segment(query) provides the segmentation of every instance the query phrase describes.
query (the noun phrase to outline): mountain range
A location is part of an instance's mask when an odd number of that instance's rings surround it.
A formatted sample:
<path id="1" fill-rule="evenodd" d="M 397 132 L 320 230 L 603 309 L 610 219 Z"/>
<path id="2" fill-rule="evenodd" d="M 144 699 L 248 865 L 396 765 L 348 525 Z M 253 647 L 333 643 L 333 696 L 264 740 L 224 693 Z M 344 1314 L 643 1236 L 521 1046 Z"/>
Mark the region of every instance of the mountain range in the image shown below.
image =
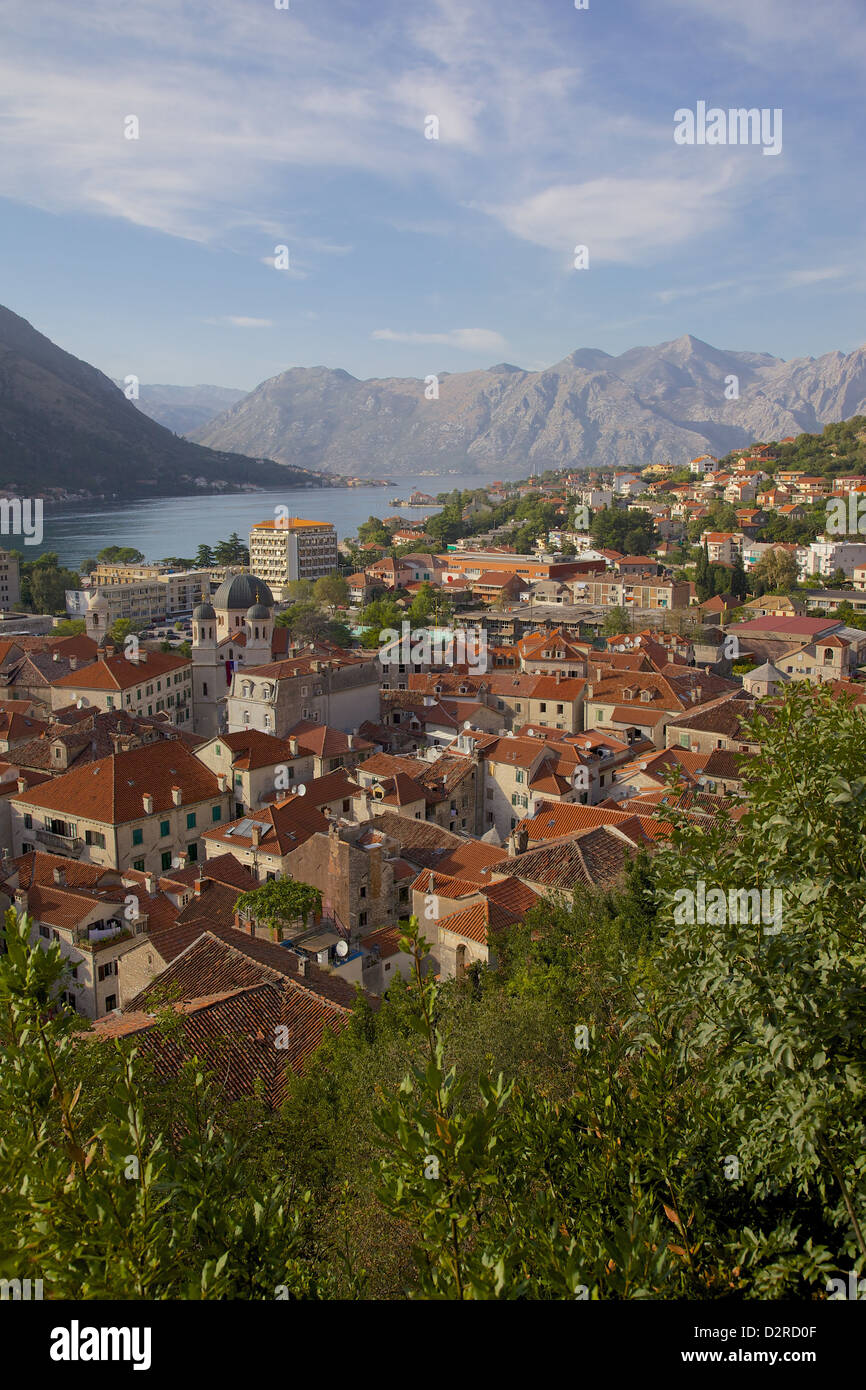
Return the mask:
<path id="1" fill-rule="evenodd" d="M 177 434 L 189 435 L 228 409 L 247 394 L 243 389 L 209 385 L 179 386 L 163 384 L 139 384 L 139 398 L 132 402 L 146 415 Z M 123 389 L 123 381 L 114 379 L 114 384 Z"/>
<path id="2" fill-rule="evenodd" d="M 201 446 L 175 434 L 143 413 L 101 372 L 57 346 L 24 319 L 0 305 L 0 490 L 32 496 L 44 492 L 98 497 L 175 495 L 221 486 L 228 490 L 251 484 L 267 488 L 303 486 L 318 477 L 268 459 L 259 460 Z"/>
<path id="3" fill-rule="evenodd" d="M 483 370 L 438 375 L 438 398 L 428 399 L 436 384 L 413 378 L 359 380 L 342 369 L 294 367 L 268 380 L 190 435 L 200 444 L 338 473 L 379 477 L 426 469 L 514 477 L 551 467 L 613 466 L 635 468 L 667 459 L 679 465 L 704 452 L 719 456 L 752 442 L 820 431 L 824 424 L 866 412 L 866 348 L 786 361 L 764 353 L 721 350 L 688 335 L 653 347 L 635 347 L 616 357 L 592 348 L 580 349 L 544 371 L 528 371 L 506 362 Z"/>

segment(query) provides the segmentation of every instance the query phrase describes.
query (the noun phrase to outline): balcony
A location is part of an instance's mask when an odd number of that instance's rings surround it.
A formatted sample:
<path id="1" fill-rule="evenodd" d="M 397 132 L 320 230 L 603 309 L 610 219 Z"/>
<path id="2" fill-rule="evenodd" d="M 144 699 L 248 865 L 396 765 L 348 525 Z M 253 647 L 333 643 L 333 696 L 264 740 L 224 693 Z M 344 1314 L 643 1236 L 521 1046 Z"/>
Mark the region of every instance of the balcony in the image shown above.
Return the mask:
<path id="1" fill-rule="evenodd" d="M 80 837 L 59 834 L 42 829 L 37 829 L 34 834 L 36 839 L 58 853 L 77 858 L 81 855 L 84 848 L 84 842 Z"/>

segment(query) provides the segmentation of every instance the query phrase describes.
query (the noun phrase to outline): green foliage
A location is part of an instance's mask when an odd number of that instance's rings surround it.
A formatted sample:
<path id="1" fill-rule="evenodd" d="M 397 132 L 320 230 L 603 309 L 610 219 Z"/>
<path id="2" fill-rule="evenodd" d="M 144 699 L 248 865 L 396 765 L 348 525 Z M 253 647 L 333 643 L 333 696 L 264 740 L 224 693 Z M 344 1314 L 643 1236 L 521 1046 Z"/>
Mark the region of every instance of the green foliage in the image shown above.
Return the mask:
<path id="1" fill-rule="evenodd" d="M 273 1284 L 285 1284 L 293 1297 L 397 1299 L 805 1299 L 826 1297 L 828 1277 L 866 1269 L 866 886 L 866 722 L 856 707 L 826 690 L 797 684 L 759 710 L 749 735 L 763 750 L 742 769 L 749 800 L 743 817 L 696 822 L 667 804 L 658 814 L 674 828 L 636 856 L 617 888 L 554 896 L 490 941 L 498 969 L 474 966 L 465 978 L 438 982 L 415 919 L 401 946 L 414 963 L 411 980 L 396 979 L 376 1011 L 360 999 L 346 1029 L 327 1039 L 302 1076 L 291 1076 L 283 1109 L 271 1115 L 254 1095 L 231 1107 L 199 1065 L 158 1084 L 126 1044 L 70 1043 L 71 1019 L 51 1009 L 64 971 L 57 948 L 31 947 L 10 913 L 8 957 L 0 957 L 0 1274 L 56 1280 L 57 1292 L 82 1297 L 271 1297 Z M 779 921 L 688 920 L 682 905 L 699 899 L 701 884 L 725 891 L 781 890 Z M 237 900 L 277 931 L 311 905 L 305 885 L 271 882 Z M 141 1157 L 138 1183 L 123 1182 L 118 1171 L 129 1154 Z M 158 1026 L 178 1026 L 170 1007 Z"/>
<path id="2" fill-rule="evenodd" d="M 377 648 L 379 644 L 379 633 L 384 628 L 392 628 L 398 630 L 407 613 L 391 597 L 383 596 L 375 599 L 362 610 L 360 624 L 367 629 L 362 638 L 362 645 L 366 648 Z"/>
<path id="3" fill-rule="evenodd" d="M 330 610 L 332 614 L 339 608 L 348 608 L 349 596 L 348 586 L 345 580 L 335 573 L 327 576 L 323 576 L 316 580 L 313 589 L 313 596 L 317 603 Z"/>
<path id="4" fill-rule="evenodd" d="M 144 553 L 133 547 L 109 546 L 104 548 L 98 553 L 97 560 L 99 564 L 125 565 L 142 564 L 145 560 Z"/>
<path id="5" fill-rule="evenodd" d="M 604 508 L 594 513 L 590 525 L 590 533 L 598 546 L 604 548 L 613 548 L 624 554 L 637 555 L 652 554 L 659 542 L 659 536 L 651 515 L 642 508 L 630 508 L 626 509 Z"/>
<path id="6" fill-rule="evenodd" d="M 0 955 L 0 1033 L 5 1059 L 0 1075 L 0 1278 L 42 1278 L 48 1298 L 61 1299 L 274 1299 L 282 1286 L 288 1298 L 315 1297 L 329 1292 L 329 1275 L 315 1273 L 313 1225 L 306 1198 L 295 1193 L 293 1183 L 274 1173 L 259 1185 L 248 1161 L 248 1141 L 217 1127 L 211 1117 L 218 1097 L 194 1061 L 175 1089 L 171 1128 L 159 1133 L 147 1117 L 147 1094 L 160 1088 L 133 1050 L 105 1042 L 78 1042 L 71 1014 L 51 1012 L 57 992 L 67 981 L 59 945 L 44 949 L 29 947 L 30 921 L 6 913 L 6 955 Z"/>
<path id="7" fill-rule="evenodd" d="M 791 592 L 796 588 L 798 577 L 798 569 L 796 559 L 788 552 L 779 550 L 767 551 L 753 567 L 749 576 L 751 588 L 758 597 L 764 594 L 783 594 Z"/>
<path id="8" fill-rule="evenodd" d="M 34 561 L 22 561 L 20 565 L 20 581 L 22 606 L 34 613 L 66 614 L 66 591 L 80 588 L 80 575 L 59 565 L 57 553 L 45 552 Z"/>
<path id="9" fill-rule="evenodd" d="M 411 602 L 406 615 L 414 627 L 422 627 L 428 625 L 446 625 L 453 616 L 453 609 L 446 594 L 428 582 L 424 582 Z"/>
<path id="10" fill-rule="evenodd" d="M 613 636 L 623 633 L 630 633 L 632 629 L 632 621 L 631 614 L 625 606 L 615 606 L 606 612 L 603 623 L 602 631 L 605 636 Z"/>
<path id="11" fill-rule="evenodd" d="M 213 549 L 214 563 L 218 566 L 248 566 L 250 561 L 249 552 L 237 532 L 233 532 L 228 539 L 217 542 Z"/>
<path id="12" fill-rule="evenodd" d="M 305 922 L 310 913 L 320 913 L 322 904 L 321 891 L 309 885 L 287 877 L 276 880 L 268 880 L 258 888 L 240 895 L 234 905 L 235 911 L 245 918 L 269 927 L 278 939 L 283 928 Z"/>

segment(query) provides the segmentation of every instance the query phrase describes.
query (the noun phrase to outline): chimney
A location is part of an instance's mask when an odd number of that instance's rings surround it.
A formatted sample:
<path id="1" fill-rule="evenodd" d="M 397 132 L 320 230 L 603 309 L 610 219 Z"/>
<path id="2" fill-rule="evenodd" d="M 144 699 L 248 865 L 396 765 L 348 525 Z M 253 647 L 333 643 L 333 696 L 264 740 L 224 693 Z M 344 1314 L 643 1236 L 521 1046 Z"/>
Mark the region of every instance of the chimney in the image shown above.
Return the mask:
<path id="1" fill-rule="evenodd" d="M 182 789 L 176 786 L 172 786 L 171 790 L 172 798 L 172 802 L 174 806 L 180 806 L 182 803 Z"/>
<path id="2" fill-rule="evenodd" d="M 70 664 L 70 671 L 76 671 L 78 666 L 78 658 L 75 656 L 70 656 L 69 660 Z"/>
<path id="3" fill-rule="evenodd" d="M 176 856 L 177 862 L 176 868 L 183 870 L 187 867 L 187 852 L 181 852 Z"/>
<path id="4" fill-rule="evenodd" d="M 55 649 L 52 654 L 52 660 L 57 663 L 60 659 L 60 653 Z"/>
<path id="5" fill-rule="evenodd" d="M 299 976 L 306 977 L 308 969 L 308 962 L 306 958 L 298 956 L 298 963 L 297 972 Z"/>
<path id="6" fill-rule="evenodd" d="M 19 777 L 17 780 L 17 787 L 19 794 L 24 794 L 27 790 L 27 783 L 24 777 Z"/>
<path id="7" fill-rule="evenodd" d="M 209 880 L 204 880 L 201 877 L 194 882 L 194 894 L 196 898 L 200 898 L 203 893 L 207 891 L 209 884 Z"/>
<path id="8" fill-rule="evenodd" d="M 253 822 L 251 826 L 251 837 L 252 845 L 255 849 L 259 846 L 261 838 L 261 822 Z"/>
<path id="9" fill-rule="evenodd" d="M 142 798 L 144 813 L 149 816 L 153 811 L 153 798 L 151 794 L 145 793 Z"/>
<path id="10" fill-rule="evenodd" d="M 53 880 L 55 884 L 61 887 L 65 887 L 66 883 L 66 870 L 62 867 L 55 867 L 53 870 Z"/>
<path id="11" fill-rule="evenodd" d="M 557 685 L 560 684 L 562 676 L 562 671 L 558 667 L 555 673 L 555 680 Z"/>
<path id="12" fill-rule="evenodd" d="M 354 739 L 354 735 L 351 733 L 347 735 L 348 748 L 350 750 L 354 749 L 355 744 Z"/>
<path id="13" fill-rule="evenodd" d="M 219 790 L 222 793 L 227 790 L 227 774 L 224 772 L 219 772 L 217 775 Z"/>
<path id="14" fill-rule="evenodd" d="M 288 740 L 292 758 L 296 758 L 298 755 L 299 746 L 297 737 L 290 736 Z"/>
<path id="15" fill-rule="evenodd" d="M 591 683 L 586 686 L 586 698 L 589 699 L 593 698 L 594 690 L 594 685 Z"/>
<path id="16" fill-rule="evenodd" d="M 155 875 L 151 872 L 146 872 L 145 874 L 144 881 L 145 889 L 148 895 L 153 896 L 156 890 L 156 882 Z"/>

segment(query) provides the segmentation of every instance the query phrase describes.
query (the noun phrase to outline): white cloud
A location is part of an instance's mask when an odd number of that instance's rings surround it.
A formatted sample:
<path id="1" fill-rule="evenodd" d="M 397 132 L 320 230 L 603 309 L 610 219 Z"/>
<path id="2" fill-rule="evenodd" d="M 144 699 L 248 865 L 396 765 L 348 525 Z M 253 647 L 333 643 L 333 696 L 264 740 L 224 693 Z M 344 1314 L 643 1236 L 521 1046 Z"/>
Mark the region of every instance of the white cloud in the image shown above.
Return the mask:
<path id="1" fill-rule="evenodd" d="M 565 264 L 572 266 L 575 245 L 588 246 L 590 267 L 601 262 L 637 263 L 658 252 L 669 250 L 714 226 L 733 213 L 733 204 L 729 194 L 735 178 L 731 161 L 689 178 L 669 176 L 626 177 L 606 176 L 579 184 L 556 184 L 514 203 L 481 207 L 519 238 L 561 253 Z"/>
<path id="2" fill-rule="evenodd" d="M 215 318 L 206 318 L 204 322 L 213 325 L 228 325 L 243 328 L 261 328 L 274 326 L 274 321 L 270 319 L 244 316 L 236 316 L 229 315 Z"/>
<path id="3" fill-rule="evenodd" d="M 497 332 L 488 329 L 472 328 L 464 328 L 442 333 L 435 333 L 411 331 L 396 331 L 389 329 L 375 330 L 371 335 L 373 339 L 407 344 L 431 344 L 445 346 L 476 353 L 483 353 L 499 351 L 507 346 L 505 338 Z"/>

